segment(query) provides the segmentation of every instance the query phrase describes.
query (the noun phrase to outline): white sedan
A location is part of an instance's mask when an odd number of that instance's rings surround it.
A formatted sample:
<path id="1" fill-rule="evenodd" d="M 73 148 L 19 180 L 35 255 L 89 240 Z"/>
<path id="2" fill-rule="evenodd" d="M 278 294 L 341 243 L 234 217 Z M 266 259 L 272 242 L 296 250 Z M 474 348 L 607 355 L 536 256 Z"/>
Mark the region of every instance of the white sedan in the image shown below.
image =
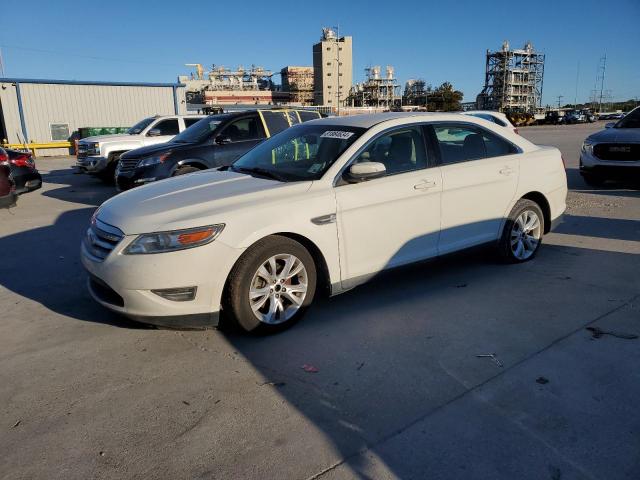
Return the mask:
<path id="1" fill-rule="evenodd" d="M 508 262 L 524 262 L 534 258 L 543 237 L 564 212 L 567 187 L 561 153 L 553 147 L 536 146 L 507 129 L 478 118 L 456 114 L 392 113 L 385 114 L 327 118 L 294 126 L 258 145 L 226 170 L 209 170 L 165 180 L 120 194 L 104 203 L 96 212 L 81 246 L 83 264 L 89 272 L 89 288 L 93 297 L 104 306 L 138 320 L 168 327 L 204 327 L 216 325 L 222 312 L 248 331 L 273 331 L 292 324 L 306 311 L 319 291 L 335 295 L 357 286 L 381 271 L 482 244 L 494 244 L 499 255 Z"/>

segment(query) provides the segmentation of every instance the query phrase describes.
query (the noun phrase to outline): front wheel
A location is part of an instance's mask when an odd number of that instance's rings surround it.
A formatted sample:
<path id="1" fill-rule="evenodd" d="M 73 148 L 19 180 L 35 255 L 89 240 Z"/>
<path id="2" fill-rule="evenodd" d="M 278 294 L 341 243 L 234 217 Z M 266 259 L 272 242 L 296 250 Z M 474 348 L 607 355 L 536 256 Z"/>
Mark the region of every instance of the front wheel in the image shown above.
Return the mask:
<path id="1" fill-rule="evenodd" d="M 544 217 L 542 211 L 537 203 L 527 199 L 521 199 L 516 203 L 506 221 L 498 247 L 498 251 L 501 258 L 505 261 L 511 263 L 520 263 L 533 259 L 540 247 L 544 230 Z"/>
<path id="2" fill-rule="evenodd" d="M 248 249 L 238 261 L 229 276 L 224 303 L 225 308 L 229 309 L 234 320 L 244 331 L 259 333 L 271 333 L 287 328 L 299 320 L 313 301 L 316 288 L 316 268 L 314 260 L 305 247 L 298 242 L 286 237 L 273 235 L 258 242 Z"/>

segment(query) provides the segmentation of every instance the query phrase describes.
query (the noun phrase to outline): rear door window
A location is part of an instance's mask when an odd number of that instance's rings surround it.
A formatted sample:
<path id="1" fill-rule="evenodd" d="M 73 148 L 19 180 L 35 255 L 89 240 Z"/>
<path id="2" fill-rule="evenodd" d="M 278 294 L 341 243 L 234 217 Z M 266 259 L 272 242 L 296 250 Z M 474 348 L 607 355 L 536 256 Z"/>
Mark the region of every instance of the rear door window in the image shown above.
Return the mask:
<path id="1" fill-rule="evenodd" d="M 262 115 L 265 121 L 270 134 L 272 136 L 285 130 L 290 126 L 287 116 L 285 112 L 271 111 L 261 111 Z"/>
<path id="2" fill-rule="evenodd" d="M 461 124 L 451 124 L 445 125 L 442 124 L 433 126 L 434 133 L 439 147 L 441 160 L 443 164 L 449 164 L 517 153 L 517 149 L 509 142 L 494 134 L 476 126 Z"/>

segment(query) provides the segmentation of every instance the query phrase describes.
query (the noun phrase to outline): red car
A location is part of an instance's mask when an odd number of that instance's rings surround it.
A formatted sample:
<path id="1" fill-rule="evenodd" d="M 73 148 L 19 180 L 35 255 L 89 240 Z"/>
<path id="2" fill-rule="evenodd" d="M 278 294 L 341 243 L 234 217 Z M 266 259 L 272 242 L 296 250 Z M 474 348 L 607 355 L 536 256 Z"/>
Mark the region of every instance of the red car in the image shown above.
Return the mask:
<path id="1" fill-rule="evenodd" d="M 11 173 L 8 154 L 4 149 L 0 148 L 0 208 L 8 208 L 16 204 L 17 196 L 15 189 L 15 184 L 11 175 Z"/>
<path id="2" fill-rule="evenodd" d="M 9 149 L 3 150 L 7 155 L 12 177 L 15 183 L 16 193 L 21 194 L 33 191 L 42 187 L 42 179 L 40 174 L 36 168 L 35 162 L 31 154 L 32 153 Z"/>

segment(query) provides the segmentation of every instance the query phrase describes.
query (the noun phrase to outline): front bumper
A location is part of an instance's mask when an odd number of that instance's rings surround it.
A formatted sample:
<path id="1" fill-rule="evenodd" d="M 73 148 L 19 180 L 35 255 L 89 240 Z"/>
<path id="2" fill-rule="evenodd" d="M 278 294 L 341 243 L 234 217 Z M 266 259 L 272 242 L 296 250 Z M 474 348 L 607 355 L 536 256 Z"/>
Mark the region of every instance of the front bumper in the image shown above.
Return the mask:
<path id="1" fill-rule="evenodd" d="M 116 186 L 118 190 L 123 191 L 139 186 L 159 180 L 171 177 L 173 169 L 171 164 L 158 164 L 154 165 L 141 167 L 136 167 L 135 169 L 124 171 L 116 170 Z"/>
<path id="2" fill-rule="evenodd" d="M 88 156 L 84 157 L 79 157 L 76 162 L 75 166 L 82 171 L 89 173 L 99 173 L 106 168 L 108 164 L 108 160 L 106 157 L 98 156 Z"/>
<path id="3" fill-rule="evenodd" d="M 625 179 L 631 176 L 640 176 L 640 159 L 636 160 L 604 160 L 600 159 L 591 153 L 586 151 L 582 150 L 580 155 L 579 170 L 582 175 L 587 175 L 592 174 L 605 176 L 608 178 L 616 178 Z"/>
<path id="4" fill-rule="evenodd" d="M 91 255 L 83 242 L 81 248 L 82 263 L 90 275 L 88 287 L 92 297 L 103 306 L 137 321 L 170 328 L 200 328 L 215 327 L 218 323 L 222 294 L 227 277 L 233 265 L 243 250 L 232 248 L 217 240 L 205 246 L 175 252 L 149 255 L 123 255 L 123 251 L 138 235 L 132 235 L 124 238 L 104 260 L 100 261 Z M 150 291 L 188 286 L 197 286 L 195 299 L 188 301 L 171 301 Z"/>

